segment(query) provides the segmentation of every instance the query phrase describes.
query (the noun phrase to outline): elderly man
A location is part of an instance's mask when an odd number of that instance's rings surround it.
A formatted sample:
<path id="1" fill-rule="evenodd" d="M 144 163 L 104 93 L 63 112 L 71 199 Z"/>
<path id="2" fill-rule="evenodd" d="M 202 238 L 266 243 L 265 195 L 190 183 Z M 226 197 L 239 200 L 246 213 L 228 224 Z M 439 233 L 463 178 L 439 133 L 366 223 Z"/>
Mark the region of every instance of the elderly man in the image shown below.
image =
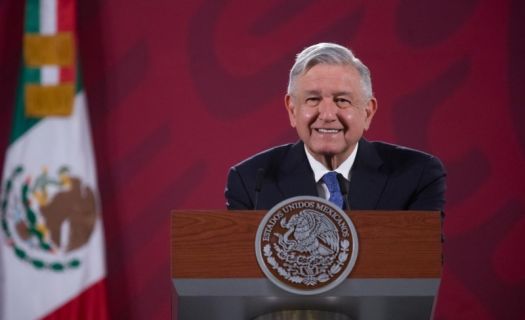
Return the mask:
<path id="1" fill-rule="evenodd" d="M 320 43 L 309 47 L 299 53 L 291 70 L 285 104 L 291 126 L 297 130 L 300 141 L 294 144 L 287 144 L 264 151 L 230 168 L 225 194 L 228 209 L 268 209 L 283 200 L 294 196 L 307 195 L 319 196 L 332 201 L 345 209 L 378 210 L 439 210 L 443 212 L 446 174 L 441 162 L 436 157 L 420 151 L 382 142 L 369 142 L 363 138 L 364 132 L 369 129 L 374 115 L 377 110 L 377 102 L 373 95 L 369 69 L 345 47 L 330 43 Z"/>

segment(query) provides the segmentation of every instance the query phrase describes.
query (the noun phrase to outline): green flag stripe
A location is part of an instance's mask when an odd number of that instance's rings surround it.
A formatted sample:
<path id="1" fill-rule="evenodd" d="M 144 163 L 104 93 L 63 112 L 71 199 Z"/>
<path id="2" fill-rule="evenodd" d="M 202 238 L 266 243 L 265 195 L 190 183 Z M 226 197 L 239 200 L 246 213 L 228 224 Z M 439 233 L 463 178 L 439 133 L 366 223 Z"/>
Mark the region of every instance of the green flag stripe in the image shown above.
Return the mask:
<path id="1" fill-rule="evenodd" d="M 15 107 L 10 139 L 10 144 L 12 143 L 38 122 L 42 118 L 28 118 L 25 114 L 25 100 L 24 95 L 25 83 L 40 83 L 40 68 L 30 68 L 24 65 L 22 65 L 17 87 Z M 40 29 L 40 0 L 26 0 L 24 27 L 26 33 L 38 33 Z"/>
<path id="2" fill-rule="evenodd" d="M 12 143 L 21 136 L 33 126 L 39 122 L 42 118 L 25 117 L 25 112 L 24 87 L 26 83 L 40 83 L 40 68 L 32 68 L 24 67 L 22 70 L 22 75 L 20 78 L 19 83 L 17 88 L 15 109 L 12 128 L 9 143 Z M 78 94 L 83 88 L 82 75 L 80 66 L 77 64 L 76 83 L 76 93 Z"/>
<path id="3" fill-rule="evenodd" d="M 23 80 L 23 84 L 32 83 L 36 84 L 40 84 L 41 80 L 41 69 L 39 68 L 35 68 L 29 67 L 24 65 L 24 67 L 22 73 Z"/>
<path id="4" fill-rule="evenodd" d="M 26 117 L 25 113 L 25 109 L 24 88 L 26 83 L 40 83 L 40 69 L 36 68 L 29 68 L 25 66 L 21 69 L 21 74 L 17 88 L 16 97 L 15 109 L 12 126 L 10 139 L 9 143 L 12 143 L 21 136 L 33 126 L 43 118 L 32 118 Z"/>
<path id="5" fill-rule="evenodd" d="M 25 33 L 38 33 L 40 29 L 40 0 L 26 0 L 25 17 Z"/>
<path id="6" fill-rule="evenodd" d="M 83 91 L 83 79 L 80 64 L 80 58 L 77 54 L 77 61 L 76 76 L 75 91 L 77 95 L 82 89 Z"/>

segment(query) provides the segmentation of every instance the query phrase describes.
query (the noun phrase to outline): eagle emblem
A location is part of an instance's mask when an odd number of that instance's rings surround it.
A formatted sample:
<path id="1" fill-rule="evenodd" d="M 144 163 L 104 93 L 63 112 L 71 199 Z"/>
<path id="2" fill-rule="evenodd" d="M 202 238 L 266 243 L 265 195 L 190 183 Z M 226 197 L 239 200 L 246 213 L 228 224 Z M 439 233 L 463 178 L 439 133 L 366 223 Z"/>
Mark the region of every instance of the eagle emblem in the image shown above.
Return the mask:
<path id="1" fill-rule="evenodd" d="M 260 223 L 256 238 L 256 256 L 261 269 L 272 282 L 283 289 L 297 294 L 318 294 L 331 289 L 339 284 L 347 277 L 356 261 L 358 244 L 356 230 L 350 219 L 342 210 L 325 200 L 317 197 L 304 196 L 289 199 L 280 203 L 270 210 Z"/>
<path id="2" fill-rule="evenodd" d="M 336 226 L 324 215 L 316 211 L 310 209 L 306 209 L 294 215 L 287 222 L 285 217 L 280 222 L 282 227 L 288 230 L 284 235 L 280 234 L 275 234 L 279 239 L 278 243 L 285 251 L 297 251 L 303 253 L 308 253 L 312 255 L 328 256 L 339 250 L 339 238 Z M 289 238 L 292 236 L 293 240 Z"/>

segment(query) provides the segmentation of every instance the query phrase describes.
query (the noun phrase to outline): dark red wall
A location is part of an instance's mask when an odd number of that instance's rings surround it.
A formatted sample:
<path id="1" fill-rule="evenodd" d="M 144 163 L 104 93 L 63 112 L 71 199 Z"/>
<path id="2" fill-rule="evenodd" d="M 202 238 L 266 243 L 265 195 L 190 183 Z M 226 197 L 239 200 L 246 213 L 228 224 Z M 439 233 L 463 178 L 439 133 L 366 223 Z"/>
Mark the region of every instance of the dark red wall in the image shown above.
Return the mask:
<path id="1" fill-rule="evenodd" d="M 80 45 L 97 159 L 106 231 L 110 310 L 115 319 L 160 319 L 170 317 L 169 232 L 169 209 L 224 208 L 223 189 L 228 167 L 260 149 L 297 139 L 294 131 L 289 127 L 283 103 L 288 71 L 298 50 L 319 41 L 334 41 L 351 47 L 372 70 L 374 88 L 380 107 L 368 137 L 402 144 L 432 152 L 443 160 L 449 172 L 445 227 L 445 265 L 436 319 L 525 319 L 525 200 L 523 183 L 525 179 L 525 6 L 522 0 L 496 0 L 432 1 L 410 0 L 385 1 L 288 1 L 78 0 Z M 21 0 L 0 0 L 0 151 L 6 147 L 20 53 L 22 8 Z"/>

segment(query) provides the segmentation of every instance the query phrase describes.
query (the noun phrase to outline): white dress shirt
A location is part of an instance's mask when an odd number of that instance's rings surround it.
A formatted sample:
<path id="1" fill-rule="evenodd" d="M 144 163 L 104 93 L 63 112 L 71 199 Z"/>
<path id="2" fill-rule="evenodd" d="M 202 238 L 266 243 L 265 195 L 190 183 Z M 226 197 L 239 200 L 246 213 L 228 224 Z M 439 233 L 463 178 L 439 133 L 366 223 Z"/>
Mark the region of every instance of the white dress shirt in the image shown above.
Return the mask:
<path id="1" fill-rule="evenodd" d="M 322 180 L 322 177 L 327 173 L 331 171 L 326 168 L 322 163 L 318 161 L 311 155 L 305 144 L 305 150 L 308 161 L 313 171 L 315 180 L 317 185 L 317 189 L 319 196 L 327 200 L 330 198 L 330 194 L 326 185 Z M 350 181 L 351 169 L 355 161 L 356 156 L 358 147 L 358 143 L 353 151 L 347 159 L 338 167 L 334 171 L 341 174 L 348 182 Z"/>

